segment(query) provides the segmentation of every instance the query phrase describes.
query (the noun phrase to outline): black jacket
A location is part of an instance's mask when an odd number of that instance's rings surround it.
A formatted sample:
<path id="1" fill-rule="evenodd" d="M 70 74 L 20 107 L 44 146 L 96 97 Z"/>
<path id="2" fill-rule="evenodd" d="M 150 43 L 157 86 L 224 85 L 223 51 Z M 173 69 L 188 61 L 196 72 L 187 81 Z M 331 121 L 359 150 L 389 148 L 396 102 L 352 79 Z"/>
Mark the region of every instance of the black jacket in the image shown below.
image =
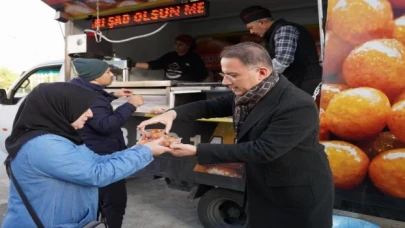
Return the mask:
<path id="1" fill-rule="evenodd" d="M 241 162 L 245 163 L 247 190 L 247 209 L 250 221 L 250 228 L 332 228 L 332 219 L 334 196 L 334 189 L 331 172 L 325 151 L 318 138 L 319 116 L 316 105 L 310 96 L 290 83 L 285 77 L 281 76 L 279 81 L 271 91 L 254 107 L 241 127 L 240 132 L 237 136 L 238 144 L 198 144 L 197 149 L 198 164 L 213 164 L 218 163 Z M 196 102 L 174 108 L 177 113 L 177 119 L 190 120 L 201 118 L 224 117 L 233 115 L 234 105 L 234 94 L 229 94 L 215 99 Z"/>
<path id="2" fill-rule="evenodd" d="M 111 102 L 116 99 L 114 96 L 104 90 L 104 87 L 88 82 L 80 78 L 75 78 L 69 82 L 97 92 L 100 94 L 91 107 L 93 113 L 93 117 L 88 120 L 85 125 L 84 128 L 79 131 L 86 146 L 96 153 L 101 154 L 111 154 L 111 153 L 126 149 L 126 145 L 121 128 L 132 115 L 136 111 L 136 107 L 129 103 L 123 104 L 114 111 Z"/>
<path id="3" fill-rule="evenodd" d="M 193 81 L 197 81 L 196 82 L 205 80 L 208 77 L 209 73 L 202 58 L 197 54 L 191 51 L 183 56 L 179 56 L 175 51 L 168 53 L 157 59 L 153 61 L 148 62 L 150 70 L 159 70 L 163 69 L 165 72 L 165 80 Z"/>
<path id="4" fill-rule="evenodd" d="M 297 46 L 294 57 L 294 61 L 285 70 L 282 74 L 286 77 L 295 85 L 305 91 L 309 94 L 312 95 L 316 87 L 322 80 L 322 68 L 319 63 L 319 57 L 314 39 L 313 38 L 306 28 L 298 24 L 297 24 L 280 19 L 274 22 L 264 35 L 265 43 L 266 48 L 270 55 L 272 59 L 275 58 L 275 42 L 274 38 L 277 30 L 284 26 L 290 25 L 296 27 L 299 31 L 299 36 L 297 42 Z"/>

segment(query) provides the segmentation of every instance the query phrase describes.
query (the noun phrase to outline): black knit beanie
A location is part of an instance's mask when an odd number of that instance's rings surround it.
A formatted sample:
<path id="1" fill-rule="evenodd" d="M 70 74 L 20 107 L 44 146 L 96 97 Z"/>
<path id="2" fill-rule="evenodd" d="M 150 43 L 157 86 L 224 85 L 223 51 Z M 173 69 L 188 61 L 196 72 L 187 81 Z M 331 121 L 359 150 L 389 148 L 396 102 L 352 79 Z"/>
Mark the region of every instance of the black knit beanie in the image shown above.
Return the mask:
<path id="1" fill-rule="evenodd" d="M 272 18 L 272 14 L 271 13 L 268 9 L 261 6 L 255 5 L 256 6 L 251 6 L 246 8 L 242 10 L 241 11 L 239 15 L 242 21 L 246 24 L 248 24 L 257 20 L 267 18 Z"/>

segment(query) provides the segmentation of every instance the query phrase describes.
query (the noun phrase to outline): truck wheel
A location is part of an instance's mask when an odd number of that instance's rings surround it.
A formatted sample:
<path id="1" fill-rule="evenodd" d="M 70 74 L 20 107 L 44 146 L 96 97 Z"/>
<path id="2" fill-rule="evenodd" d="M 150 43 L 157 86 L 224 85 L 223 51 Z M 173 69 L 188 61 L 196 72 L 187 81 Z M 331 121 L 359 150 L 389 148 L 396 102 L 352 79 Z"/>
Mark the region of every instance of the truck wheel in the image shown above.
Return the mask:
<path id="1" fill-rule="evenodd" d="M 198 214 L 200 221 L 205 228 L 225 228 L 248 227 L 248 217 L 244 210 L 242 210 L 243 200 L 243 193 L 238 192 L 229 190 L 221 189 L 215 188 L 217 189 L 212 189 L 205 193 L 201 198 L 198 204 Z"/>

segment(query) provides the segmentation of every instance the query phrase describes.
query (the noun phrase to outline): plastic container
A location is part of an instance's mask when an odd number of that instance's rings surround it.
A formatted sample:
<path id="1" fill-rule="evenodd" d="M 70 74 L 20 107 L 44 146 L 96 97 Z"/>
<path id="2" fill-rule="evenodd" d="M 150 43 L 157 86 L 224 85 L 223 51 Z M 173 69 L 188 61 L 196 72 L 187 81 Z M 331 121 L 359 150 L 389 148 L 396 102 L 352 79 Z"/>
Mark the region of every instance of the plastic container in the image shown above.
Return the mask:
<path id="1" fill-rule="evenodd" d="M 145 130 L 145 135 L 147 139 L 152 139 L 152 140 L 160 138 L 164 136 L 165 134 L 164 129 L 147 129 L 149 130 Z"/>
<path id="2" fill-rule="evenodd" d="M 147 129 L 149 130 L 145 130 L 145 135 L 142 135 L 140 140 L 139 140 L 137 144 L 139 145 L 144 144 L 151 141 L 164 137 L 162 144 L 167 147 L 174 143 L 181 143 L 182 138 L 177 138 L 172 136 L 166 135 L 165 136 L 164 129 Z"/>
<path id="3" fill-rule="evenodd" d="M 333 215 L 333 224 L 332 228 L 381 228 L 380 226 L 370 222 L 356 218 L 347 216 L 335 215 Z"/>

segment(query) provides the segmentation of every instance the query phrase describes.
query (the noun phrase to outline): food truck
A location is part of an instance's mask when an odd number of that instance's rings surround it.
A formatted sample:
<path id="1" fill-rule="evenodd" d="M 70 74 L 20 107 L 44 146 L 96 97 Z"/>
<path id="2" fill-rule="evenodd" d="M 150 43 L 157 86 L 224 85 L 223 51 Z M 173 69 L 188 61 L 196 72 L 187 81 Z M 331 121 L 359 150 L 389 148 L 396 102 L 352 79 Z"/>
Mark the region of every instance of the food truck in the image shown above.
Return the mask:
<path id="1" fill-rule="evenodd" d="M 320 63 L 323 67 L 323 82 L 313 94 L 320 111 L 320 125 L 319 136 L 329 160 L 335 183 L 335 209 L 361 216 L 370 216 L 392 220 L 404 227 L 405 216 L 405 134 L 402 130 L 405 125 L 405 81 L 402 77 L 405 70 L 405 15 L 405 1 L 401 0 L 282 0 L 115 0 L 42 0 L 56 11 L 55 19 L 65 24 L 66 48 L 66 59 L 38 66 L 27 71 L 6 91 L 0 91 L 0 109 L 10 121 L 2 121 L 0 136 L 4 145 L 4 138 L 10 134 L 11 124 L 19 105 L 29 91 L 38 83 L 52 81 L 67 81 L 76 76 L 70 60 L 76 57 L 93 57 L 102 58 L 114 66 L 115 80 L 107 90 L 114 91 L 123 88 L 133 89 L 134 93 L 143 95 L 145 104 L 137 110 L 122 129 L 128 146 L 135 145 L 141 136 L 135 127 L 142 121 L 152 117 L 162 111 L 190 102 L 217 97 L 232 92 L 221 84 L 219 54 L 224 47 L 244 41 L 264 43 L 261 38 L 250 34 L 238 16 L 241 9 L 253 5 L 261 5 L 270 9 L 275 19 L 282 18 L 304 25 L 311 33 L 319 48 Z M 136 175 L 146 175 L 165 179 L 168 186 L 190 192 L 190 199 L 199 198 L 198 214 L 203 227 L 247 227 L 248 217 L 242 207 L 245 182 L 242 164 L 237 163 L 200 166 L 194 157 L 177 158 L 165 153 Z M 204 82 L 188 82 L 172 80 L 162 80 L 164 72 L 131 68 L 128 59 L 139 62 L 145 62 L 155 59 L 172 50 L 175 36 L 186 33 L 193 36 L 197 42 L 195 52 L 202 57 L 210 75 Z M 200 119 L 192 122 L 175 121 L 170 134 L 182 138 L 183 143 L 196 144 L 200 143 L 231 144 L 236 142 L 231 118 Z M 126 100 L 120 99 L 112 103 L 115 108 Z M 162 128 L 161 124 L 150 128 Z"/>

